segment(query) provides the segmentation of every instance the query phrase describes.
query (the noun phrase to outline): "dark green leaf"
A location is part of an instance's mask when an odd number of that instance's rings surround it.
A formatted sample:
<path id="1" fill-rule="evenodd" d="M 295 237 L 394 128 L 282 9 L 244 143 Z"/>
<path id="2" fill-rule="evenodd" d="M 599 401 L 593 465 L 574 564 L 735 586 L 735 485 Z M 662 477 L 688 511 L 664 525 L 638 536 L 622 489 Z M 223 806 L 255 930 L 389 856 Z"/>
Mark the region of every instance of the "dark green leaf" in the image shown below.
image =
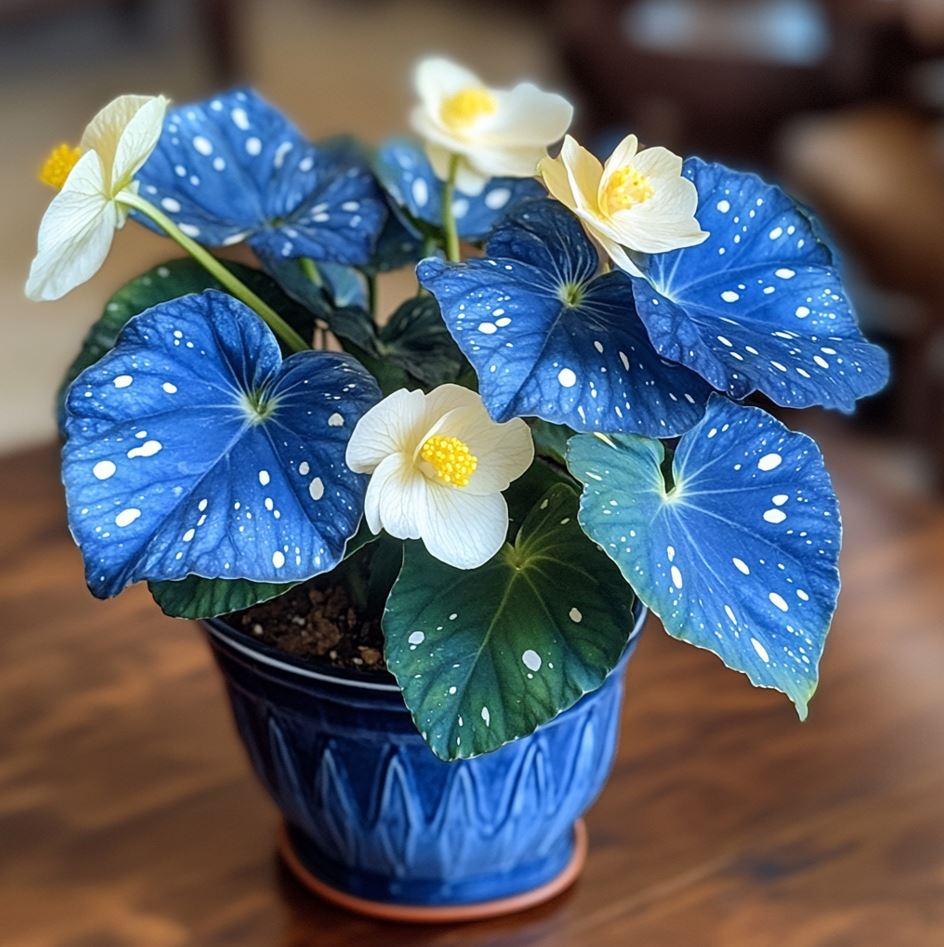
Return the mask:
<path id="1" fill-rule="evenodd" d="M 387 665 L 397 678 L 416 725 L 435 754 L 443 759 L 467 758 L 488 752 L 529 733 L 575 703 L 582 695 L 599 687 L 619 660 L 632 628 L 632 593 L 613 564 L 584 536 L 577 523 L 577 493 L 566 485 L 556 485 L 535 505 L 514 542 L 477 571 L 458 571 L 431 557 L 419 543 L 407 543 L 402 571 L 389 598 L 384 620 Z"/>
<path id="2" fill-rule="evenodd" d="M 148 583 L 149 590 L 163 612 L 172 617 L 195 619 L 214 617 L 242 610 L 277 597 L 295 587 L 298 583 L 279 584 L 254 582 L 242 579 L 209 579 L 190 574 L 184 580 L 155 582 Z M 357 532 L 348 542 L 345 551 L 345 561 L 376 538 L 363 520 Z"/>
<path id="3" fill-rule="evenodd" d="M 565 465 L 566 447 L 568 439 L 573 436 L 575 432 L 567 426 L 552 423 L 539 418 L 531 421 L 532 434 L 534 441 L 536 453 L 561 465 Z"/>
<path id="4" fill-rule="evenodd" d="M 149 590 L 163 612 L 172 617 L 195 619 L 214 617 L 242 610 L 277 597 L 295 587 L 298 583 L 277 584 L 252 582 L 247 580 L 208 579 L 190 574 L 184 580 L 153 582 L 148 584 Z"/>
<path id="5" fill-rule="evenodd" d="M 443 322 L 437 302 L 430 296 L 423 295 L 407 300 L 396 310 L 380 332 L 380 352 L 419 381 L 431 387 L 456 380 L 466 361 L 456 346 Z"/>

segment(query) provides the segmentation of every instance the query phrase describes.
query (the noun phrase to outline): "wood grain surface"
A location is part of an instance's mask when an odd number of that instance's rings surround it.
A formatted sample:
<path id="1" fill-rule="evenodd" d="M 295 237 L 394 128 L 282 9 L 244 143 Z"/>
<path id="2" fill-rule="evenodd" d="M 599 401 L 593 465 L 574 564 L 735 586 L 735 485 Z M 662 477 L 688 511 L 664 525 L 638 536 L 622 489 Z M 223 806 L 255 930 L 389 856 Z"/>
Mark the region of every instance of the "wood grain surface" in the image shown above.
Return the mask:
<path id="1" fill-rule="evenodd" d="M 84 589 L 79 556 L 67 536 L 53 448 L 0 460 L 0 943 L 6 947 L 286 947 L 350 945 L 608 945 L 762 947 L 922 947 L 944 942 L 944 506 L 906 488 L 873 445 L 842 434 L 826 437 L 826 453 L 842 500 L 846 529 L 843 594 L 808 723 L 800 724 L 785 697 L 752 688 L 710 655 L 669 639 L 652 621 L 630 668 L 620 753 L 609 785 L 589 816 L 591 859 L 577 886 L 556 901 L 518 917 L 452 928 L 389 927 L 345 914 L 313 899 L 289 877 L 272 852 L 277 814 L 247 770 L 206 646 L 192 625 L 163 618 L 141 587 L 103 604 Z"/>

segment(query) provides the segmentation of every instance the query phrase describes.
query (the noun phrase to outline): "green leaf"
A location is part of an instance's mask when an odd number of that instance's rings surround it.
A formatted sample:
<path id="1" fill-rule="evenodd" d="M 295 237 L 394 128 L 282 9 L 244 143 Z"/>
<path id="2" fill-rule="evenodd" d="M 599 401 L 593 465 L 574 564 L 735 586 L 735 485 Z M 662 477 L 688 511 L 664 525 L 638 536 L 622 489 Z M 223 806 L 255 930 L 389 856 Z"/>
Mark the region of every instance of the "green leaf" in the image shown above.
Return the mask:
<path id="1" fill-rule="evenodd" d="M 419 381 L 431 387 L 456 380 L 466 361 L 451 337 L 442 319 L 438 304 L 433 297 L 422 295 L 408 300 L 398 307 L 379 334 L 379 352 Z"/>
<path id="2" fill-rule="evenodd" d="M 532 433 L 536 453 L 561 465 L 565 465 L 566 446 L 569 439 L 575 432 L 567 426 L 553 423 L 539 418 L 531 422 Z"/>
<path id="3" fill-rule="evenodd" d="M 481 568 L 471 571 L 456 570 L 431 557 L 419 543 L 406 544 L 403 568 L 390 596 L 384 618 L 386 665 L 395 674 L 418 729 L 435 754 L 445 760 L 474 757 L 528 734 L 601 685 L 620 658 L 632 628 L 633 595 L 616 568 L 584 535 L 577 524 L 577 494 L 570 486 L 556 485 L 535 505 L 515 540 Z"/>
<path id="4" fill-rule="evenodd" d="M 277 597 L 295 587 L 298 583 L 277 584 L 253 582 L 241 579 L 209 579 L 191 574 L 182 580 L 154 582 L 148 583 L 149 590 L 164 614 L 172 617 L 194 619 L 214 617 L 242 610 Z"/>
<path id="5" fill-rule="evenodd" d="M 537 501 L 542 498 L 556 485 L 565 484 L 577 490 L 577 483 L 566 470 L 536 458 L 523 476 L 513 481 L 504 493 L 509 512 L 509 539 L 513 541 Z"/>
<path id="6" fill-rule="evenodd" d="M 149 590 L 161 610 L 170 617 L 193 619 L 210 618 L 239 611 L 280 596 L 300 583 L 284 583 L 280 584 L 255 582 L 243 579 L 210 579 L 195 575 L 190 575 L 182 580 L 154 582 L 147 583 Z M 346 545 L 344 560 L 348 559 L 365 546 L 377 538 L 369 529 L 363 519 L 358 530 Z"/>
<path id="7" fill-rule="evenodd" d="M 64 396 L 71 382 L 84 370 L 95 363 L 113 348 L 122 329 L 132 317 L 155 305 L 188 294 L 223 288 L 196 260 L 184 258 L 169 261 L 143 273 L 126 284 L 111 297 L 101 317 L 91 326 L 76 357 L 68 368 L 57 396 L 57 412 L 61 428 L 64 417 Z M 231 272 L 269 304 L 304 338 L 311 338 L 315 315 L 287 296 L 270 277 L 258 270 L 230 261 L 221 261 Z"/>
<path id="8" fill-rule="evenodd" d="M 456 346 L 443 322 L 436 302 L 431 296 L 416 296 L 400 305 L 383 327 L 378 328 L 366 311 L 351 307 L 335 311 L 328 321 L 331 329 L 347 352 L 358 358 L 378 380 L 385 394 L 418 381 L 427 390 L 448 382 L 457 382 L 468 364 Z"/>

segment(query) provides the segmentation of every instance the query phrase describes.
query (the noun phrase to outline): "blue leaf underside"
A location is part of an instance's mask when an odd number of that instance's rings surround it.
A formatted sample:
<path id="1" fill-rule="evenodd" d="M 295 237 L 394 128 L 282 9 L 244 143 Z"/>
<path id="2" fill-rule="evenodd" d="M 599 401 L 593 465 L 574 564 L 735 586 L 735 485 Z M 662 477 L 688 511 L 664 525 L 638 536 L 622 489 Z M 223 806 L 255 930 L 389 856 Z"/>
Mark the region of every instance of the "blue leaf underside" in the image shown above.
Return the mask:
<path id="1" fill-rule="evenodd" d="M 442 227 L 442 204 L 443 182 L 437 178 L 421 145 L 410 139 L 397 138 L 386 142 L 378 149 L 376 167 L 378 176 L 391 198 L 412 218 L 435 227 Z M 477 241 L 483 239 L 501 217 L 523 200 L 544 195 L 544 188 L 534 180 L 525 178 L 492 178 L 477 196 L 457 191 L 453 199 L 452 208 L 458 234 L 463 240 Z"/>
<path id="2" fill-rule="evenodd" d="M 261 256 L 286 258 L 307 257 L 320 261 L 348 264 L 367 264 L 387 214 L 385 201 L 370 171 L 351 149 L 329 144 L 320 147 L 308 142 L 284 116 L 251 90 L 237 90 L 204 102 L 179 107 L 168 114 L 160 141 L 139 175 L 142 195 L 162 209 L 188 236 L 209 247 L 247 241 Z M 137 214 L 142 223 L 154 226 Z"/>
<path id="3" fill-rule="evenodd" d="M 740 399 L 756 389 L 780 405 L 798 407 L 817 405 L 851 411 L 856 399 L 879 391 L 889 378 L 886 353 L 862 337 L 830 248 L 821 240 L 813 221 L 779 189 L 756 178 L 696 159 L 687 160 L 684 172 L 695 184 L 699 194 L 698 221 L 711 236 L 698 246 L 649 257 L 648 281 L 634 280 L 636 305 L 654 346 L 664 357 L 691 367 L 719 390 Z"/>
<path id="4" fill-rule="evenodd" d="M 841 540 L 840 512 L 818 448 L 807 436 L 792 432 L 760 409 L 736 405 L 714 396 L 702 421 L 682 437 L 673 461 L 674 489 L 667 494 L 660 466 L 664 450 L 657 440 L 616 436 L 607 443 L 589 436 L 571 440 L 567 460 L 572 473 L 585 484 L 579 520 L 588 534 L 612 557 L 642 600 L 660 616 L 668 633 L 718 654 L 727 666 L 746 673 L 755 685 L 780 689 L 793 700 L 801 717 L 816 686 L 819 661 L 839 591 L 838 558 Z"/>
<path id="5" fill-rule="evenodd" d="M 492 417 L 500 422 L 515 416 L 535 416 L 582 431 L 624 432 L 666 437 L 688 430 L 702 415 L 711 387 L 687 368 L 671 364 L 656 353 L 636 313 L 630 277 L 618 272 L 598 275 L 599 256 L 575 218 L 561 204 L 548 200 L 526 201 L 500 225 L 488 242 L 485 258 L 452 265 L 436 259 L 423 260 L 418 267 L 419 280 L 439 301 L 447 328 L 478 374 L 481 395 Z"/>
<path id="6" fill-rule="evenodd" d="M 221 292 L 209 291 L 156 306 L 129 321 L 114 350 L 80 375 L 69 391 L 63 463 L 70 527 L 84 555 L 88 585 L 98 597 L 113 596 L 132 581 L 181 579 L 188 575 L 284 583 L 302 580 L 329 569 L 338 562 L 361 517 L 366 478 L 350 471 L 344 462 L 347 441 L 358 418 L 380 398 L 376 384 L 354 359 L 333 353 L 303 352 L 283 360 L 272 332 L 246 306 Z"/>

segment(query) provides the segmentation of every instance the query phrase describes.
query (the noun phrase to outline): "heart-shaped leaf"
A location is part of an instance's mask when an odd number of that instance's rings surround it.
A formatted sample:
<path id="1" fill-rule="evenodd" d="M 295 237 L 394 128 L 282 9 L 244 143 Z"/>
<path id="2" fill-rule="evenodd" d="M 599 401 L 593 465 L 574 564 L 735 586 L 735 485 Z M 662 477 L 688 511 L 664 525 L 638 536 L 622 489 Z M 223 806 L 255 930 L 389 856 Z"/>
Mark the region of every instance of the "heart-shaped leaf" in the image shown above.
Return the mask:
<path id="1" fill-rule="evenodd" d="M 68 369 L 58 394 L 58 411 L 60 431 L 64 423 L 64 402 L 67 388 L 78 375 L 112 349 L 123 327 L 134 316 L 155 305 L 185 295 L 223 287 L 198 262 L 190 258 L 169 260 L 149 270 L 128 282 L 111 297 L 101 317 L 91 326 L 76 357 Z M 258 270 L 230 261 L 221 261 L 235 276 L 272 307 L 304 338 L 311 338 L 315 317 L 312 312 L 291 300 L 269 276 Z"/>
<path id="2" fill-rule="evenodd" d="M 308 142 L 283 115 L 251 89 L 241 89 L 169 111 L 159 143 L 139 174 L 142 195 L 158 205 L 184 233 L 204 245 L 217 246 L 247 241 L 258 254 L 270 257 L 305 257 L 345 264 L 367 263 L 388 214 L 385 199 L 358 149 L 345 140 L 331 140 L 319 146 Z M 149 220 L 135 213 L 140 222 L 156 230 Z"/>
<path id="3" fill-rule="evenodd" d="M 442 759 L 470 758 L 527 734 L 572 705 L 584 694 L 599 687 L 620 658 L 632 628 L 633 595 L 614 566 L 583 534 L 576 522 L 577 498 L 574 489 L 558 484 L 542 498 L 525 521 L 515 540 L 484 566 L 472 571 L 455 570 L 430 556 L 418 542 L 406 545 L 403 568 L 390 596 L 384 618 L 387 666 L 395 675 L 416 724 L 434 753 Z"/>
<path id="4" fill-rule="evenodd" d="M 842 538 L 838 505 L 819 450 L 808 436 L 792 432 L 760 409 L 736 405 L 714 395 L 702 422 L 682 437 L 672 463 L 673 486 L 667 488 L 663 474 L 664 448 L 659 441 L 636 437 L 573 437 L 568 448 L 568 466 L 585 486 L 580 505 L 580 525 L 618 565 L 641 599 L 660 617 L 669 634 L 716 653 L 727 666 L 746 674 L 755 685 L 779 689 L 792 699 L 802 720 L 817 683 L 819 662 L 839 591 L 838 556 Z"/>
<path id="5" fill-rule="evenodd" d="M 700 198 L 696 217 L 710 238 L 697 246 L 649 257 L 647 280 L 633 280 L 637 308 L 658 353 L 693 369 L 717 388 L 738 399 L 757 389 L 779 404 L 798 408 L 816 405 L 851 410 L 857 398 L 879 391 L 888 381 L 888 358 L 882 350 L 863 339 L 830 249 L 821 239 L 814 222 L 781 191 L 756 177 L 691 158 L 685 163 L 684 174 L 695 183 Z"/>
<path id="6" fill-rule="evenodd" d="M 71 529 L 84 554 L 88 586 L 99 597 L 115 595 L 129 582 L 183 579 L 187 575 L 281 583 L 303 580 L 336 565 L 361 516 L 366 479 L 350 471 L 343 460 L 348 439 L 357 419 L 380 398 L 375 381 L 349 356 L 307 351 L 283 360 L 273 334 L 253 312 L 231 297 L 212 290 L 159 305 L 132 319 L 123 331 L 114 349 L 76 379 L 68 395 L 63 470 Z"/>
<path id="7" fill-rule="evenodd" d="M 436 176 L 422 147 L 418 142 L 397 137 L 380 145 L 375 162 L 375 172 L 395 204 L 405 212 L 407 226 L 416 221 L 438 230 L 442 225 L 443 182 Z M 463 239 L 475 242 L 484 238 L 500 218 L 521 200 L 545 194 L 543 187 L 531 178 L 492 178 L 478 195 L 470 195 L 457 190 L 453 196 L 452 207 L 458 235 Z"/>
<path id="8" fill-rule="evenodd" d="M 635 310 L 631 280 L 621 271 L 598 275 L 599 257 L 576 218 L 554 200 L 525 201 L 495 230 L 486 247 L 486 257 L 453 265 L 437 259 L 422 260 L 417 269 L 419 281 L 439 300 L 446 326 L 477 372 L 481 396 L 493 419 L 502 422 L 516 416 L 534 416 L 581 431 L 617 431 L 669 436 L 689 429 L 702 414 L 711 388 L 691 370 L 666 362 L 653 348 Z"/>

